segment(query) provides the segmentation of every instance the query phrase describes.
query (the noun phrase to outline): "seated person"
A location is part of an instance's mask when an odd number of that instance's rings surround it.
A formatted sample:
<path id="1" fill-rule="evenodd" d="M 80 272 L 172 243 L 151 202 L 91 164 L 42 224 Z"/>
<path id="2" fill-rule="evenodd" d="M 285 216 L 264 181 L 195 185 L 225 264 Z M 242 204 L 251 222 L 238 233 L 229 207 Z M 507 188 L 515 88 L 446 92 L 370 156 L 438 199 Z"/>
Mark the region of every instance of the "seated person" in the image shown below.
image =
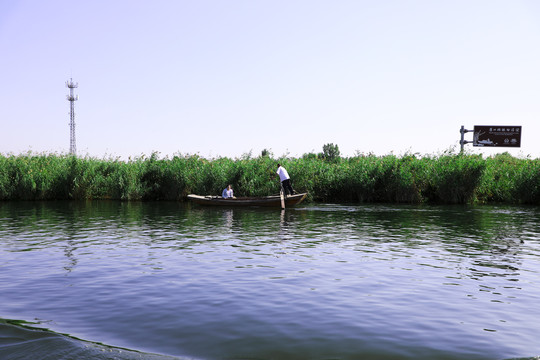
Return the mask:
<path id="1" fill-rule="evenodd" d="M 222 197 L 225 198 L 234 198 L 233 192 L 232 185 L 229 184 L 223 191 L 222 193 Z"/>

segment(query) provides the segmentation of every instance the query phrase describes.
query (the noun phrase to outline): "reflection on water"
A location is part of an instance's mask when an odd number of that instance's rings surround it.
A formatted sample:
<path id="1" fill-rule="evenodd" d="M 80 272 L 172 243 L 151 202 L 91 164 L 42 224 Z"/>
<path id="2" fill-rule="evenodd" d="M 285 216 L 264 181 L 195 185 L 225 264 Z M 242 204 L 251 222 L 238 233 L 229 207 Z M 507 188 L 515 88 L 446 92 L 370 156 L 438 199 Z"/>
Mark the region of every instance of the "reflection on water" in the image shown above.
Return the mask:
<path id="1" fill-rule="evenodd" d="M 540 211 L 535 207 L 475 206 L 309 205 L 286 210 L 206 208 L 171 202 L 148 203 L 99 201 L 95 202 L 0 203 L 0 290 L 3 300 L 0 317 L 31 321 L 43 327 L 89 340 L 148 352 L 205 359 L 224 358 L 296 359 L 321 358 L 426 358 L 494 359 L 540 355 L 536 337 L 540 321 L 538 306 Z M 51 339 L 47 351 L 64 348 Z M 0 326 L 0 337 L 15 330 Z"/>

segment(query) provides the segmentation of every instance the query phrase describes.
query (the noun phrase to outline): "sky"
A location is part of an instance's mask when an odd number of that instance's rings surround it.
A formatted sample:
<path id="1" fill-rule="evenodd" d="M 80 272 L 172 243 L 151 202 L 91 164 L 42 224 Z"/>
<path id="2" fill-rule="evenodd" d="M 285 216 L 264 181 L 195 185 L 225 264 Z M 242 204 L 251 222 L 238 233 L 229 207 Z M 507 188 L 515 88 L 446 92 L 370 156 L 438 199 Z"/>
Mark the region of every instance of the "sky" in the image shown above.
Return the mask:
<path id="1" fill-rule="evenodd" d="M 446 151 L 459 151 L 460 128 L 473 129 L 474 125 L 522 125 L 521 148 L 482 148 L 465 145 L 467 152 L 488 155 L 507 151 L 516 156 L 540 158 L 540 2 L 536 0 L 460 0 L 444 1 L 422 0 L 284 0 L 263 1 L 171 0 L 139 1 L 0 0 L 0 154 L 68 153 L 70 141 L 68 89 L 65 82 L 72 78 L 79 86 L 74 93 L 80 97 L 75 103 L 77 155 L 101 158 L 116 157 L 126 159 L 158 152 L 161 157 L 194 153 L 207 158 L 257 156 L 267 149 L 276 157 L 322 152 L 322 146 L 335 143 L 344 157 L 361 153 L 437 155 Z M 464 139 L 473 140 L 470 132 Z"/>

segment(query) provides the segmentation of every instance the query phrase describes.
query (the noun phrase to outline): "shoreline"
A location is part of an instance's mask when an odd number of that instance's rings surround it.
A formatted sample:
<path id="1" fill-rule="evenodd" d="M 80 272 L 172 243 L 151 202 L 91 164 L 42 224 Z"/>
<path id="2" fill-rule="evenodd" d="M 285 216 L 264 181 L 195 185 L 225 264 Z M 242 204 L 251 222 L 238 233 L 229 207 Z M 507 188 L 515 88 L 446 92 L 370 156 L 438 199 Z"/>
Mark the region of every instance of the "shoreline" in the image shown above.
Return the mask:
<path id="1" fill-rule="evenodd" d="M 231 183 L 237 196 L 266 196 L 279 193 L 279 182 L 274 168 L 278 161 L 287 168 L 296 192 L 308 192 L 307 202 L 335 203 L 442 204 L 525 204 L 540 205 L 540 159 L 516 158 L 507 153 L 485 158 L 480 155 L 456 154 L 417 157 L 416 155 L 384 156 L 367 155 L 329 160 L 319 158 L 314 154 L 307 154 L 301 158 L 273 158 L 266 156 L 237 159 L 220 158 L 208 160 L 197 155 L 176 156 L 171 159 L 158 159 L 155 153 L 148 157 L 143 157 L 132 160 L 81 158 L 67 155 L 49 154 L 0 155 L 0 201 L 13 200 L 62 200 L 187 201 L 187 194 L 220 194 L 223 187 Z"/>

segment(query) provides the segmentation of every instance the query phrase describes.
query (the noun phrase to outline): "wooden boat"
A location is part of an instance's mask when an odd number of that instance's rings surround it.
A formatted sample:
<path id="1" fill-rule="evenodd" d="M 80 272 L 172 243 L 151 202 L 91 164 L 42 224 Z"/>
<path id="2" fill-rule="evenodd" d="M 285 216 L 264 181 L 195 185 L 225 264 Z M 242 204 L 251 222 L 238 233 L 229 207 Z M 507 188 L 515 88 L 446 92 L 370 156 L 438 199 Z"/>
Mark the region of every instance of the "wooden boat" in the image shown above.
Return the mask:
<path id="1" fill-rule="evenodd" d="M 223 198 L 220 196 L 214 196 L 210 195 L 204 196 L 191 194 L 186 197 L 190 200 L 197 204 L 203 205 L 222 206 L 253 206 L 276 207 L 281 207 L 281 199 L 280 195 L 275 195 L 264 197 L 247 197 L 227 198 Z M 308 193 L 302 193 L 300 194 L 288 195 L 284 198 L 286 207 L 297 205 L 305 199 Z"/>

